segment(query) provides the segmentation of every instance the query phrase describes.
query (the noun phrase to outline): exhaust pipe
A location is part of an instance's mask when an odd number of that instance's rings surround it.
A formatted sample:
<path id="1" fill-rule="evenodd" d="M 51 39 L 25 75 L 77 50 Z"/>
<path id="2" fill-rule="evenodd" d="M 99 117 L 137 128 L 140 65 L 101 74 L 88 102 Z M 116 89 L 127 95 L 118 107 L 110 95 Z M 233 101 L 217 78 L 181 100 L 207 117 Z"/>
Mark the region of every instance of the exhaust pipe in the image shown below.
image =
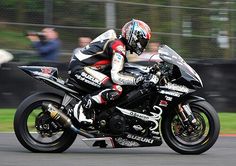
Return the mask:
<path id="1" fill-rule="evenodd" d="M 45 105 L 43 105 L 47 107 L 44 107 L 48 109 L 47 110 L 50 114 L 51 118 L 57 121 L 66 128 L 70 128 L 72 130 L 76 133 L 87 138 L 94 138 L 94 136 L 84 131 L 80 131 L 82 130 L 76 128 L 72 123 L 70 118 L 64 113 L 55 107 L 51 104 Z"/>

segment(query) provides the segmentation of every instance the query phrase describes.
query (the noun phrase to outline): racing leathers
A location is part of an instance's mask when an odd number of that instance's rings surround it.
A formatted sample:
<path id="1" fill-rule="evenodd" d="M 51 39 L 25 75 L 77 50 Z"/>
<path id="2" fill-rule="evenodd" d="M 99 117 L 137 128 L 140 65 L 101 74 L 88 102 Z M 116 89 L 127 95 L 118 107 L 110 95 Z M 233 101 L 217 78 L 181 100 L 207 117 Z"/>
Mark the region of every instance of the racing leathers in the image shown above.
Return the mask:
<path id="1" fill-rule="evenodd" d="M 78 84 L 83 86 L 89 89 L 94 89 L 95 93 L 88 95 L 84 97 L 81 104 L 84 109 L 89 109 L 94 107 L 99 104 L 105 104 L 110 101 L 116 100 L 120 96 L 122 92 L 122 87 L 119 85 L 137 85 L 143 79 L 133 77 L 135 76 L 125 75 L 123 72 L 124 63 L 127 61 L 126 54 L 126 49 L 123 39 L 105 39 L 107 40 L 102 40 L 91 43 L 82 49 L 74 53 L 74 54 L 69 65 L 69 71 L 70 77 L 76 80 Z"/>

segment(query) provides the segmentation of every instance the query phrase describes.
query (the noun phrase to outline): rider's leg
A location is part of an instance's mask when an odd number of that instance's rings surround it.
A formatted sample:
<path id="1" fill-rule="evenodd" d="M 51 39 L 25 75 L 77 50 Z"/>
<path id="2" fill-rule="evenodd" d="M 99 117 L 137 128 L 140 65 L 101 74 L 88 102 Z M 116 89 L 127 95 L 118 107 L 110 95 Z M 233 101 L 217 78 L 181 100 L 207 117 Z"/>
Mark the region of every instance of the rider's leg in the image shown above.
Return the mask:
<path id="1" fill-rule="evenodd" d="M 78 83 L 82 82 L 86 84 L 89 89 L 92 86 L 96 87 L 102 90 L 95 93 L 91 94 L 84 97 L 81 102 L 77 104 L 74 110 L 75 117 L 78 118 L 79 122 L 93 123 L 91 118 L 86 116 L 86 114 L 89 113 L 89 109 L 90 110 L 101 104 L 105 104 L 110 101 L 112 101 L 116 99 L 121 95 L 122 91 L 122 87 L 118 85 L 114 85 L 109 77 L 104 74 L 92 69 L 88 67 L 83 68 L 85 69 L 79 71 L 74 74 L 74 77 L 77 81 Z M 79 112 L 79 118 L 77 115 Z"/>

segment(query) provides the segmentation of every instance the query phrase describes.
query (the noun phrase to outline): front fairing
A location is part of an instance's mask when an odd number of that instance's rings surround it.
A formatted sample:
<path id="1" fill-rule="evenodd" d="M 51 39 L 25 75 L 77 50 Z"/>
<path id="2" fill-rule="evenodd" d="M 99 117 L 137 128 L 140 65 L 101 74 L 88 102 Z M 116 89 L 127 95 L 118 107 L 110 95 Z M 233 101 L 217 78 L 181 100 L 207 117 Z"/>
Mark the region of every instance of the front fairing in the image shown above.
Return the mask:
<path id="1" fill-rule="evenodd" d="M 202 88 L 203 86 L 201 79 L 194 69 L 187 64 L 180 55 L 179 56 L 176 52 L 166 45 L 161 45 L 158 51 L 160 57 L 163 61 L 173 65 L 172 72 L 172 78 L 171 82 L 184 85 L 185 86 L 192 89 L 198 88 Z"/>

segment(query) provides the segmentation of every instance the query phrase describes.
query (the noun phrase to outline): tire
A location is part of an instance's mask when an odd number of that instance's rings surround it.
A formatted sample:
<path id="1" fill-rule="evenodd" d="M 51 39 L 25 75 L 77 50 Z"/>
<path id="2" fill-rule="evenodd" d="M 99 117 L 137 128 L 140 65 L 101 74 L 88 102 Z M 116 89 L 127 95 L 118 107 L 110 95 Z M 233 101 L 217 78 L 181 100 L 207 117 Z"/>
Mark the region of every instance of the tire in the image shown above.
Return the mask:
<path id="1" fill-rule="evenodd" d="M 214 145 L 218 138 L 220 130 L 220 123 L 218 115 L 214 108 L 207 102 L 205 101 L 196 101 L 198 102 L 189 103 L 191 109 L 196 119 L 199 124 L 199 132 L 197 129 L 197 134 L 189 136 L 190 135 L 187 136 L 183 134 L 176 134 L 175 128 L 179 129 L 172 124 L 179 124 L 174 122 L 178 119 L 175 111 L 171 111 L 162 119 L 161 126 L 162 135 L 165 141 L 170 148 L 177 152 L 181 154 L 200 154 L 208 150 Z M 194 138 L 195 135 L 198 138 Z"/>
<path id="2" fill-rule="evenodd" d="M 62 152 L 69 148 L 73 143 L 76 138 L 77 134 L 74 132 L 68 129 L 64 129 L 56 134 L 51 136 L 42 136 L 38 131 L 35 126 L 36 126 L 36 117 L 40 116 L 39 115 L 35 115 L 35 119 L 30 122 L 28 122 L 35 110 L 39 112 L 43 112 L 41 107 L 43 102 L 49 102 L 53 104 L 55 106 L 59 107 L 62 99 L 62 97 L 55 94 L 49 93 L 38 93 L 30 96 L 25 99 L 19 106 L 15 114 L 14 121 L 14 128 L 15 134 L 19 142 L 27 149 L 33 152 Z M 32 128 L 28 126 L 28 123 L 33 123 Z M 36 132 L 31 133 L 31 130 L 36 130 Z M 41 142 L 45 140 L 48 142 Z M 38 133 L 38 137 L 36 137 L 37 135 Z M 56 138 L 56 140 L 52 139 Z"/>

